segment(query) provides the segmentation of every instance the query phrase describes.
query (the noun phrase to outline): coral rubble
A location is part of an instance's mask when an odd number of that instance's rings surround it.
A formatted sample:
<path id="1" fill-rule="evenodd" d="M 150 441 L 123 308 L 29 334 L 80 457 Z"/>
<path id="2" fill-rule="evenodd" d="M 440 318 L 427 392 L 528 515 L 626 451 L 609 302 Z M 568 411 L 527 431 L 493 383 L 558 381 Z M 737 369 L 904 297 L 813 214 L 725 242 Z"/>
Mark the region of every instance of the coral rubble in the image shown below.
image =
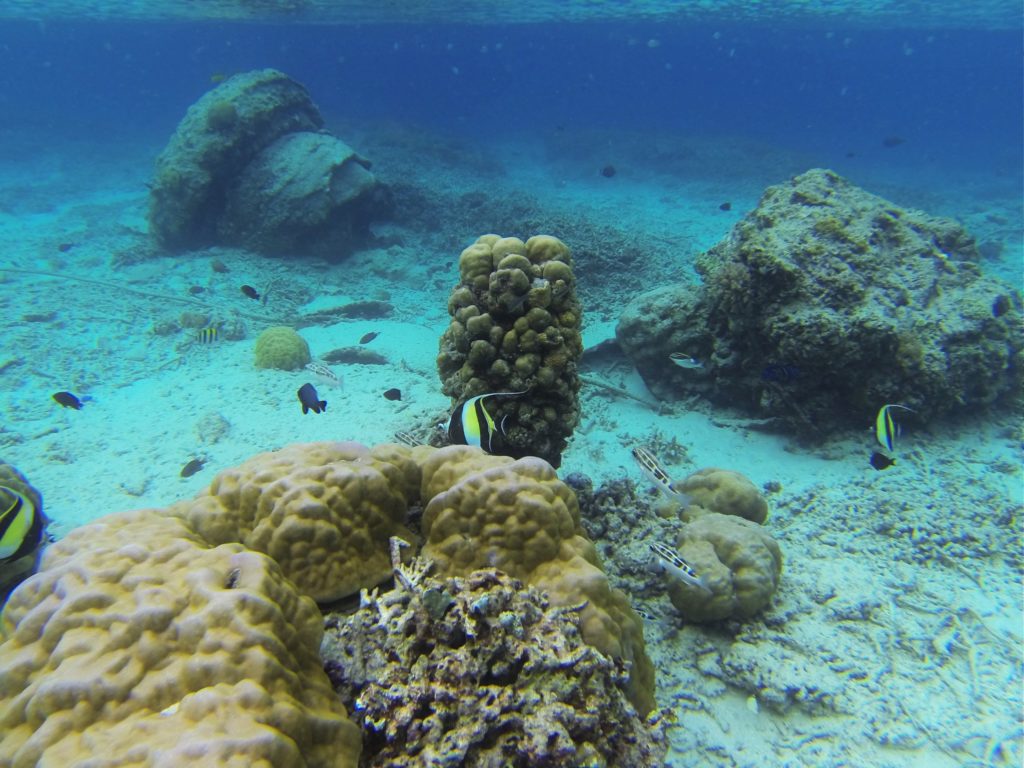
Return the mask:
<path id="1" fill-rule="evenodd" d="M 353 616 L 329 618 L 322 653 L 329 676 L 364 732 L 362 766 L 543 766 L 613 766 L 627 768 L 659 765 L 666 751 L 660 723 L 640 718 L 624 693 L 628 678 L 621 663 L 605 656 L 581 639 L 578 615 L 570 608 L 554 608 L 540 592 L 496 570 L 475 571 L 464 577 L 429 578 L 415 565 L 404 569 L 412 578 L 398 578 L 396 590 L 364 594 L 360 609 Z"/>

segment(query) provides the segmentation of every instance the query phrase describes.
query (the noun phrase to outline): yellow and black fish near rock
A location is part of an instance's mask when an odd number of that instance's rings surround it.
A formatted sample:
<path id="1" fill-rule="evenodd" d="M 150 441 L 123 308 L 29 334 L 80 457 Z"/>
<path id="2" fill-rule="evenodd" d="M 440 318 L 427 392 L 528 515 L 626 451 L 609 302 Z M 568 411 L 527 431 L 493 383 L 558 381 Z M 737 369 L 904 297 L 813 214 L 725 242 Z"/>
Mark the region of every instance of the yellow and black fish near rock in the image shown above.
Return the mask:
<path id="1" fill-rule="evenodd" d="M 45 531 L 48 521 L 43 513 L 41 495 L 16 468 L 0 460 L 0 605 L 4 602 L 12 589 L 35 569 L 43 547 L 48 540 Z"/>

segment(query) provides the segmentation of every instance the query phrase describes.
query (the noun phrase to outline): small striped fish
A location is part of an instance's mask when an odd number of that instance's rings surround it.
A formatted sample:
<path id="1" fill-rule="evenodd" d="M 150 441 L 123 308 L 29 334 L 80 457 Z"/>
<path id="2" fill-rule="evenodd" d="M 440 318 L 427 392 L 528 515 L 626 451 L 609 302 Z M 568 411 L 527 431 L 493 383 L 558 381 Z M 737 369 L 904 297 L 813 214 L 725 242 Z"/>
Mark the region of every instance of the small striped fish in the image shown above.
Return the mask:
<path id="1" fill-rule="evenodd" d="M 710 593 L 710 589 L 705 582 L 683 558 L 673 549 L 662 543 L 653 543 L 648 546 L 655 557 L 654 563 L 658 572 L 667 574 L 689 585 Z"/>
<path id="2" fill-rule="evenodd" d="M 340 378 L 331 368 L 321 361 L 314 361 L 305 365 L 305 369 L 316 376 L 324 383 L 330 386 L 342 387 L 342 383 Z"/>
<path id="3" fill-rule="evenodd" d="M 670 477 L 651 453 L 640 446 L 636 446 L 631 449 L 633 457 L 658 488 L 669 498 L 678 501 L 685 506 L 690 505 L 690 499 L 686 494 L 676 490 Z"/>
<path id="4" fill-rule="evenodd" d="M 196 340 L 201 344 L 210 344 L 216 342 L 219 337 L 219 329 L 215 326 L 208 326 L 197 331 Z"/>

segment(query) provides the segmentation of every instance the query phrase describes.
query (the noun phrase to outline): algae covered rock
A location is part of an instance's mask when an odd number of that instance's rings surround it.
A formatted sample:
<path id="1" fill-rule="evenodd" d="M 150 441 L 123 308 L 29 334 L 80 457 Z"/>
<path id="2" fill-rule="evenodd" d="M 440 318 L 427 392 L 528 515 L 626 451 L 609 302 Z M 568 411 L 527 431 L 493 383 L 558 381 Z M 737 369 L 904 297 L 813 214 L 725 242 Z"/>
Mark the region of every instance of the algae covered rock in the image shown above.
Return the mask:
<path id="1" fill-rule="evenodd" d="M 485 406 L 497 424 L 506 424 L 492 451 L 514 457 L 539 456 L 558 468 L 564 448 L 579 419 L 579 379 L 577 368 L 582 353 L 580 305 L 577 296 L 569 248 L 555 237 L 540 235 L 523 242 L 520 238 L 485 235 L 463 251 L 459 260 L 460 282 L 449 298 L 450 325 L 441 338 L 437 362 L 445 393 L 456 402 L 488 392 L 522 392 L 522 396 L 489 399 Z"/>
<path id="2" fill-rule="evenodd" d="M 190 107 L 158 159 L 150 193 L 149 227 L 159 246 L 168 249 L 204 248 L 213 245 L 241 245 L 267 254 L 310 253 L 326 256 L 343 256 L 363 241 L 370 218 L 388 214 L 389 196 L 368 170 L 369 163 L 340 141 L 322 131 L 323 119 L 304 87 L 278 70 L 262 69 L 235 75 L 211 90 Z"/>
<path id="3" fill-rule="evenodd" d="M 815 169 L 766 190 L 757 206 L 720 243 L 698 258 L 697 269 L 705 282 L 697 289 L 682 287 L 636 298 L 624 314 L 618 330 L 619 342 L 658 397 L 676 398 L 698 391 L 719 402 L 745 408 L 808 436 L 822 436 L 837 428 L 870 423 L 881 404 L 895 401 L 913 408 L 921 422 L 951 412 L 1008 400 L 1020 393 L 1024 374 L 1024 350 L 1019 332 L 1022 304 L 1018 290 L 980 272 L 974 239 L 957 223 L 902 208 L 860 189 L 831 171 Z M 699 359 L 704 367 L 688 371 L 672 364 L 667 355 L 676 350 Z M 682 297 L 678 312 L 671 309 L 671 295 Z"/>
<path id="4" fill-rule="evenodd" d="M 255 349 L 255 367 L 266 369 L 266 368 L 291 371 L 302 369 L 311 359 L 309 347 L 306 341 L 292 328 L 285 326 L 276 326 L 265 329 L 256 340 Z"/>
<path id="5" fill-rule="evenodd" d="M 643 721 L 624 693 L 627 677 L 623 663 L 606 657 L 582 639 L 575 612 L 552 607 L 542 592 L 496 570 L 479 570 L 462 577 L 430 578 L 418 563 L 401 569 L 393 591 L 365 596 L 361 608 L 349 617 L 329 617 L 321 653 L 331 681 L 365 733 L 362 766 L 565 766 L 618 766 L 622 768 L 643 768 L 662 764 L 667 747 L 660 723 Z"/>

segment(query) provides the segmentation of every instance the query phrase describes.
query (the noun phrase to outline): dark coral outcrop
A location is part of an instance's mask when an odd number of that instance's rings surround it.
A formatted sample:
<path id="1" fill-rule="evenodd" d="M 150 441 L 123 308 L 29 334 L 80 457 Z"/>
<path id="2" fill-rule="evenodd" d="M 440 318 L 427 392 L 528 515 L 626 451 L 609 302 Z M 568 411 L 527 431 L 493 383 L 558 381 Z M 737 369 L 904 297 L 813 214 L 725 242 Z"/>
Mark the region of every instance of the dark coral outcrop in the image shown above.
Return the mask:
<path id="1" fill-rule="evenodd" d="M 617 331 L 618 340 L 657 396 L 668 400 L 699 392 L 720 403 L 742 407 L 807 436 L 822 436 L 837 428 L 870 423 L 881 404 L 896 402 L 912 407 L 920 421 L 1011 398 L 1021 391 L 1024 357 L 1020 333 L 1021 297 L 1013 287 L 980 272 L 974 239 L 957 223 L 902 208 L 859 188 L 829 170 L 815 169 L 766 190 L 756 209 L 743 218 L 723 241 L 699 257 L 696 265 L 704 284 L 663 287 L 636 298 L 622 316 Z M 703 362 L 703 368 L 681 368 L 670 361 L 669 354 L 678 350 Z"/>
<path id="2" fill-rule="evenodd" d="M 323 131 L 323 117 L 303 86 L 277 70 L 263 69 L 234 75 L 204 95 L 188 111 L 157 161 L 150 194 L 149 230 L 161 247 L 168 249 L 204 248 L 215 244 L 241 246 L 269 254 L 314 254 L 329 258 L 343 256 L 364 240 L 370 219 L 388 215 L 390 196 L 369 170 L 370 163 L 343 142 Z"/>

